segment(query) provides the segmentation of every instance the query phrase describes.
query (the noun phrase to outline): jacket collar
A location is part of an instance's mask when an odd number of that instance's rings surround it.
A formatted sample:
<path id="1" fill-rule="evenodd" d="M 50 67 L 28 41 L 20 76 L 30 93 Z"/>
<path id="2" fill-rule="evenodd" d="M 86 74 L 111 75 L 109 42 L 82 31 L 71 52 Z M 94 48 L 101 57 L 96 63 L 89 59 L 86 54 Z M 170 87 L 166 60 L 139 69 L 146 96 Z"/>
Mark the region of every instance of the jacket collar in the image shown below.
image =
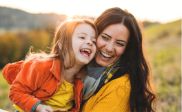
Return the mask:
<path id="1" fill-rule="evenodd" d="M 61 79 L 61 63 L 59 59 L 53 59 L 53 61 L 52 66 L 50 70 L 56 78 L 56 79 L 60 81 Z"/>

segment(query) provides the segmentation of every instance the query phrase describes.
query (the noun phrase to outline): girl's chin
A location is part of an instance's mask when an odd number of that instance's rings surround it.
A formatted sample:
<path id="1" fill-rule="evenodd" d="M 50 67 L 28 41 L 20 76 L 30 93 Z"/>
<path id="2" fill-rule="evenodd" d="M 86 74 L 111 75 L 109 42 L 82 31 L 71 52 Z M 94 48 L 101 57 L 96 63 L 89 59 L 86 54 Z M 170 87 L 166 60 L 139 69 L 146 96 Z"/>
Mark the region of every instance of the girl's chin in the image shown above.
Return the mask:
<path id="1" fill-rule="evenodd" d="M 80 65 L 84 65 L 89 63 L 91 61 L 88 59 L 82 59 L 84 58 L 81 59 L 77 61 Z"/>

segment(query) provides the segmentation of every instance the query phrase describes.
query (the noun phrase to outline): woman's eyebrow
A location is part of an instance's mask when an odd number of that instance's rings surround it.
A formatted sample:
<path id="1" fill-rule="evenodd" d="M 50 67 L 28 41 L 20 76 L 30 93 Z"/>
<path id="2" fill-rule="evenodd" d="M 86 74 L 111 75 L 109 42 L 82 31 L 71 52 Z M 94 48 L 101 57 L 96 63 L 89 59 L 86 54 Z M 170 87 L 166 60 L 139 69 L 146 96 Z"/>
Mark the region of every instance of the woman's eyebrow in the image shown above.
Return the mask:
<path id="1" fill-rule="evenodd" d="M 102 33 L 102 34 L 107 36 L 111 38 L 113 38 L 111 36 L 105 33 Z M 126 41 L 122 40 L 118 40 L 116 41 L 120 41 L 126 43 L 128 43 Z"/>
<path id="2" fill-rule="evenodd" d="M 101 33 L 103 34 L 111 38 L 113 38 L 111 36 L 105 33 Z"/>

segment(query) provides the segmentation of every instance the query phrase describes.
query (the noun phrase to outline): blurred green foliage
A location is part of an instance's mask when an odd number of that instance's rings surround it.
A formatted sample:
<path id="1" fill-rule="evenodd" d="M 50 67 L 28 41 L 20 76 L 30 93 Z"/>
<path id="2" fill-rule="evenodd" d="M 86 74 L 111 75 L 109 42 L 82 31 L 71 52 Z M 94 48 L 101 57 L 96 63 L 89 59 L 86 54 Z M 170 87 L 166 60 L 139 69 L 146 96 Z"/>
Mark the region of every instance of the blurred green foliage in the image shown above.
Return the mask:
<path id="1" fill-rule="evenodd" d="M 145 32 L 144 33 L 147 38 L 149 38 L 149 40 L 151 40 L 163 38 L 170 36 L 176 37 L 180 37 L 181 35 L 181 20 L 176 20 L 176 21 L 165 24 L 153 24 L 150 26 L 145 28 Z"/>
<path id="2" fill-rule="evenodd" d="M 33 52 L 39 52 L 43 51 L 45 52 L 49 52 L 51 45 L 53 37 L 53 33 L 49 32 L 53 30 L 53 29 L 45 29 L 39 30 L 41 29 L 34 29 L 36 30 L 22 31 L 9 31 L 2 33 L 0 33 L 0 70 L 5 64 L 20 60 L 24 59 L 29 50 L 32 45 L 33 49 Z M 8 84 L 3 77 L 1 71 L 0 72 L 0 109 L 2 109 L 10 111 L 10 112 L 15 111 L 8 97 L 9 86 Z"/>
<path id="3" fill-rule="evenodd" d="M 45 30 L 30 30 L 32 31 L 16 32 L 7 32 L 0 34 L 0 68 L 1 68 L 6 64 L 10 62 L 12 62 L 26 58 L 25 57 L 25 56 L 29 50 L 30 46 L 31 46 L 34 48 L 33 51 L 37 52 L 41 50 L 48 52 L 48 51 L 50 47 L 53 36 L 53 34 L 51 37 L 51 34 Z"/>
<path id="4" fill-rule="evenodd" d="M 145 48 L 147 51 L 147 56 L 148 56 L 151 67 L 153 79 L 153 81 L 152 81 L 154 85 L 157 97 L 157 102 L 156 106 L 157 112 L 180 112 L 181 108 L 181 86 L 180 88 L 181 82 L 181 20 L 179 20 L 166 24 L 156 24 L 150 27 L 148 27 L 144 30 L 144 34 L 145 44 L 148 46 Z"/>

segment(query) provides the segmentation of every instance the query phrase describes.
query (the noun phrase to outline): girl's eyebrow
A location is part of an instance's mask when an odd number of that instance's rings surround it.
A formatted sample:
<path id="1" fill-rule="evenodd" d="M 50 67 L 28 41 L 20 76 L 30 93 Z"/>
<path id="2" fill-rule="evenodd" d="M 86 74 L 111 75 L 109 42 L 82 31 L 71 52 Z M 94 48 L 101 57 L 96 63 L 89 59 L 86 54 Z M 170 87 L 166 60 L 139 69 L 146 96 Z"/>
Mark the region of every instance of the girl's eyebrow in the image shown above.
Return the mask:
<path id="1" fill-rule="evenodd" d="M 78 33 L 78 34 L 89 35 L 87 33 L 81 32 L 82 33 Z M 92 36 L 90 37 L 95 39 L 97 37 L 94 36 Z"/>
<path id="2" fill-rule="evenodd" d="M 87 34 L 83 32 L 80 32 L 76 34 L 82 34 L 87 35 Z"/>

